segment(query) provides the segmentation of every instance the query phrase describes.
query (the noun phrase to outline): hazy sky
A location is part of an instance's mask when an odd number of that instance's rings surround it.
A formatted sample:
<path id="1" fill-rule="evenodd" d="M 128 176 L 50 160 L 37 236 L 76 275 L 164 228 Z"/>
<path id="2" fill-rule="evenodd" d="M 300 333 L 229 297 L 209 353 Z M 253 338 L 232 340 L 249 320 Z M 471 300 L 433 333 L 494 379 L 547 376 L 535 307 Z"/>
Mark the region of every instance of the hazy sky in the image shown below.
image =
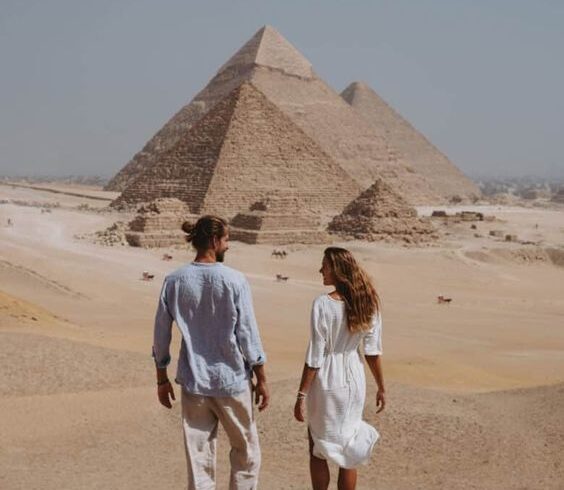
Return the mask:
<path id="1" fill-rule="evenodd" d="M 0 0 L 0 175 L 52 175 L 81 174 L 111 176 L 121 168 L 165 122 L 206 84 L 219 67 L 264 24 L 272 24 L 311 61 L 317 73 L 339 92 L 353 80 L 366 80 L 374 89 L 470 175 L 564 175 L 564 0 L 316 0 L 243 1 L 129 0 Z"/>

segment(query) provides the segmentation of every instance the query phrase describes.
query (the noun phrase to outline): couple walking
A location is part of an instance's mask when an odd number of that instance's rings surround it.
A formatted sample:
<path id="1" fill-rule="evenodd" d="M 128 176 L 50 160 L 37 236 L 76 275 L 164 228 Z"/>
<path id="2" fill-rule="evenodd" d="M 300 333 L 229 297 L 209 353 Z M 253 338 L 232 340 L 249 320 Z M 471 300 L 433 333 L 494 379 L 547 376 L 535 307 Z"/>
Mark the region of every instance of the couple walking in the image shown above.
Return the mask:
<path id="1" fill-rule="evenodd" d="M 186 454 L 189 489 L 215 489 L 216 443 L 218 424 L 222 424 L 231 445 L 230 459 L 231 467 L 230 489 L 257 489 L 261 454 L 253 409 L 253 398 L 260 412 L 269 406 L 270 396 L 264 366 L 266 362 L 253 310 L 250 287 L 243 274 L 222 264 L 229 240 L 227 222 L 219 217 L 203 216 L 189 231 L 188 239 L 197 251 L 193 262 L 180 268 L 165 278 L 155 319 L 153 353 L 156 365 L 158 397 L 161 404 L 171 409 L 175 394 L 167 373 L 173 320 L 182 334 L 176 381 L 181 387 L 182 423 Z M 381 366 L 381 325 L 378 296 L 367 275 L 359 266 L 349 251 L 331 246 L 324 251 L 321 270 L 324 285 L 336 288 L 331 293 L 321 295 L 314 301 L 311 314 L 311 335 L 293 414 L 299 422 L 305 421 L 307 412 L 311 478 L 313 489 L 327 489 L 329 484 L 328 461 L 339 466 L 338 489 L 354 489 L 356 484 L 356 467 L 368 461 L 373 447 L 379 436 L 375 429 L 362 420 L 365 396 L 365 374 L 358 347 L 362 344 L 365 358 L 378 387 L 376 403 L 380 412 L 385 406 L 384 385 Z"/>

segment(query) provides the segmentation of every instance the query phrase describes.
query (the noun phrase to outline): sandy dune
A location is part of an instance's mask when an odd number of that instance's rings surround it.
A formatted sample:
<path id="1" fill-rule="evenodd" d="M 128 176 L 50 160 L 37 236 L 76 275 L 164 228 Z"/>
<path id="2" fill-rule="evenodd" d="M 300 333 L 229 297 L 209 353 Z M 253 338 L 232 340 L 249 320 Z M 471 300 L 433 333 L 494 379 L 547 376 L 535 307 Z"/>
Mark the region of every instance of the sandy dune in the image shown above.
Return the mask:
<path id="1" fill-rule="evenodd" d="M 369 466 L 361 470 L 359 488 L 374 489 L 564 489 L 564 331 L 564 269 L 534 252 L 564 245 L 564 209 L 490 208 L 502 221 L 478 224 L 478 238 L 466 223 L 448 228 L 439 246 L 412 248 L 354 242 L 347 244 L 375 278 L 384 303 L 385 368 L 390 405 L 382 415 L 375 415 L 372 401 L 365 414 L 384 436 Z M 0 199 L 19 201 L 0 205 L 0 428 L 0 489 L 183 488 L 185 474 L 178 406 L 168 412 L 156 403 L 150 347 L 155 303 L 164 275 L 192 257 L 190 250 L 166 250 L 175 257 L 170 263 L 160 260 L 164 251 L 96 246 L 73 236 L 105 228 L 121 216 L 77 209 L 80 203 L 99 208 L 103 201 L 24 188 L 0 187 Z M 312 299 L 323 291 L 317 272 L 323 247 L 286 247 L 291 254 L 284 260 L 270 258 L 271 247 L 232 243 L 227 263 L 247 273 L 252 286 L 257 314 L 269 360 L 273 397 L 273 407 L 259 417 L 263 449 L 262 489 L 309 488 L 304 426 L 292 420 L 292 407 L 307 339 L 309 309 Z M 527 260 L 519 259 L 525 246 L 488 237 L 488 229 L 499 228 L 540 244 Z M 42 215 L 39 207 L 22 206 L 20 201 L 59 202 L 62 206 Z M 220 489 L 227 480 L 227 451 L 220 451 Z M 441 294 L 454 298 L 451 305 L 438 305 L 435 298 Z M 153 282 L 140 281 L 143 269 L 156 274 Z M 291 277 L 287 284 L 274 281 L 277 272 Z"/>

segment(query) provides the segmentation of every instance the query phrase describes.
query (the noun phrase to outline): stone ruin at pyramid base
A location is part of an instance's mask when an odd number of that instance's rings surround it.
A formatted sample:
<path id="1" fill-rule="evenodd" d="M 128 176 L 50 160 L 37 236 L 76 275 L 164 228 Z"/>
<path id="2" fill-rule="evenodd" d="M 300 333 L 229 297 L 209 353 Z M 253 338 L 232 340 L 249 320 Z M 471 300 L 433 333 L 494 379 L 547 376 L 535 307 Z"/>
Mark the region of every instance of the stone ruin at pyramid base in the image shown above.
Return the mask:
<path id="1" fill-rule="evenodd" d="M 137 247 L 142 247 L 147 248 L 177 246 L 186 244 L 185 234 L 181 229 L 182 224 L 186 221 L 195 221 L 197 217 L 189 213 L 188 206 L 180 200 L 171 198 L 167 199 L 163 198 L 141 205 L 138 209 L 138 214 L 128 225 L 128 229 L 125 233 L 125 237 L 129 245 Z"/>
<path id="2" fill-rule="evenodd" d="M 299 206 L 300 202 L 292 196 L 283 196 L 274 194 L 270 197 L 254 203 L 249 211 L 237 214 L 230 223 L 230 239 L 252 244 L 263 244 L 282 245 L 294 243 L 313 244 L 330 242 L 330 237 L 322 227 L 318 216 L 300 210 Z"/>
<path id="3" fill-rule="evenodd" d="M 125 233 L 126 240 L 129 245 L 134 247 L 151 248 L 162 248 L 186 245 L 186 234 L 180 231 L 176 232 L 161 232 L 151 233 L 129 232 Z"/>
<path id="4" fill-rule="evenodd" d="M 308 231 L 302 230 L 287 230 L 281 231 L 269 230 L 271 231 L 241 229 L 234 227 L 230 227 L 230 236 L 231 240 L 240 241 L 249 244 L 266 244 L 275 245 L 304 244 L 322 244 L 331 242 L 330 236 L 324 230 L 312 230 Z"/>
<path id="5" fill-rule="evenodd" d="M 372 219 L 359 216 L 357 217 L 336 217 L 331 224 L 329 229 L 331 233 L 344 240 L 384 241 L 387 242 L 401 242 L 411 244 L 429 243 L 435 241 L 438 237 L 438 232 L 431 224 L 422 219 L 390 218 L 384 218 Z"/>

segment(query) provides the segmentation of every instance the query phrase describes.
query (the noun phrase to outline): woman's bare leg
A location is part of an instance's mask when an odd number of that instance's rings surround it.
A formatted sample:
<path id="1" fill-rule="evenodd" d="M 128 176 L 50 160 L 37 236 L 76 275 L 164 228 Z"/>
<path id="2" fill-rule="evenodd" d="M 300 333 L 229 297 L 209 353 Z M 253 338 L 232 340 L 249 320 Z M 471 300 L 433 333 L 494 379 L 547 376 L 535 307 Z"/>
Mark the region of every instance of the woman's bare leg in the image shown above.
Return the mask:
<path id="1" fill-rule="evenodd" d="M 355 490 L 356 486 L 357 476 L 357 469 L 351 469 L 339 468 L 338 485 L 338 490 Z"/>
<path id="2" fill-rule="evenodd" d="M 327 462 L 325 460 L 318 458 L 313 455 L 313 441 L 309 429 L 308 431 L 310 458 L 310 471 L 313 490 L 327 490 L 330 482 L 330 474 Z"/>

